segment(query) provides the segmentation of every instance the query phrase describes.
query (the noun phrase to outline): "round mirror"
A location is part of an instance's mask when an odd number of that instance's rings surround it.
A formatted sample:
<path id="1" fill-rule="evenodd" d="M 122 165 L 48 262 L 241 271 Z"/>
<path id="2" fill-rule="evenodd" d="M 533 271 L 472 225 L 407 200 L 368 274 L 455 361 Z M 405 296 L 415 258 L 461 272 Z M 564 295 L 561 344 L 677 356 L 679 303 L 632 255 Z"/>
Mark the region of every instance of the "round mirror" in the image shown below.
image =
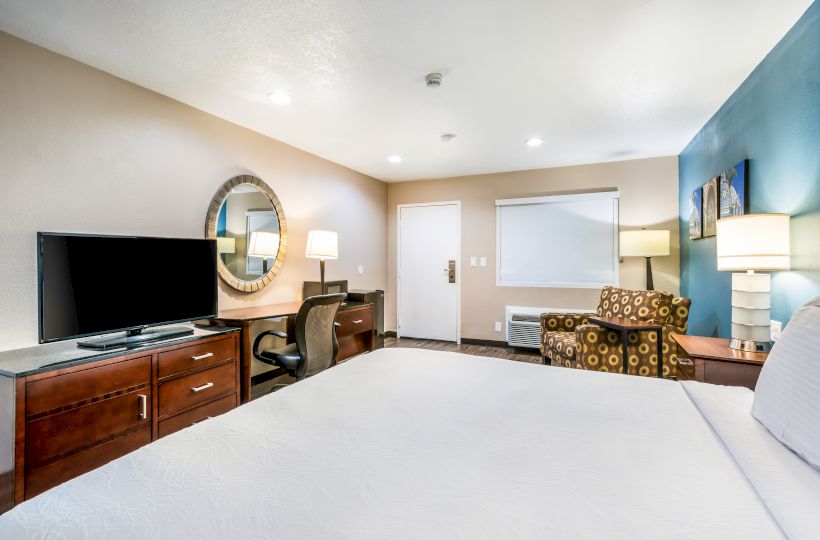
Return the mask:
<path id="1" fill-rule="evenodd" d="M 279 272 L 283 264 L 287 242 L 287 230 L 284 213 L 280 201 L 271 188 L 261 180 L 253 176 L 245 175 L 231 178 L 218 190 L 209 207 L 206 222 L 206 238 L 217 239 L 218 271 L 223 280 L 233 288 L 247 292 L 257 291 L 269 283 Z"/>

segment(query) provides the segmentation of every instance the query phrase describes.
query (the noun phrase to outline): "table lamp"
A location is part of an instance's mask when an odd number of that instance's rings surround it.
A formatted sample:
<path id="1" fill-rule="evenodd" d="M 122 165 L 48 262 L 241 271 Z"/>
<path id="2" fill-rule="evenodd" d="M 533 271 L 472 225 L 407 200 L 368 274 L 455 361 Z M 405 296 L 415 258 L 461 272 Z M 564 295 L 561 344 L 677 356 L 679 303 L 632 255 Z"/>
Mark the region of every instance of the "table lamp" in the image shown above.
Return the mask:
<path id="1" fill-rule="evenodd" d="M 279 250 L 280 238 L 280 234 L 264 231 L 254 231 L 251 234 L 248 244 L 247 256 L 259 257 L 263 259 L 263 274 L 267 274 L 268 270 L 268 260 L 276 258 Z"/>
<path id="2" fill-rule="evenodd" d="M 305 256 L 309 258 L 320 259 L 320 289 L 325 295 L 325 260 L 334 260 L 338 258 L 338 237 L 337 232 L 321 230 L 311 230 L 308 234 Z"/>
<path id="3" fill-rule="evenodd" d="M 619 252 L 621 257 L 645 257 L 646 261 L 646 286 L 647 290 L 653 290 L 654 286 L 652 274 L 651 258 L 655 256 L 670 256 L 670 232 L 667 230 L 649 230 L 643 229 L 634 231 L 624 231 L 620 232 L 619 243 Z"/>
<path id="4" fill-rule="evenodd" d="M 732 273 L 732 297 L 731 348 L 751 352 L 764 352 L 770 350 L 770 310 L 771 274 L 757 274 L 754 270 L 788 270 L 790 266 L 790 247 L 789 216 L 785 214 L 750 214 L 723 218 L 717 220 L 717 267 L 718 271 L 743 270 L 747 273 Z"/>

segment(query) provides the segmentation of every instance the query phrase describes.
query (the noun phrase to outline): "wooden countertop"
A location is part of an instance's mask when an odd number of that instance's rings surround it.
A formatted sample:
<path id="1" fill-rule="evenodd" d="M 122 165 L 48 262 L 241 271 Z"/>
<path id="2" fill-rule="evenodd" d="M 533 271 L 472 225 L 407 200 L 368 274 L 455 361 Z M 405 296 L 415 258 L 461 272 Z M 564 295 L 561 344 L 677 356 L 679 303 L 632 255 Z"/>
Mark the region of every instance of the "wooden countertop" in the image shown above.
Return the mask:
<path id="1" fill-rule="evenodd" d="M 684 350 L 689 357 L 750 364 L 763 365 L 769 353 L 756 353 L 737 350 L 729 347 L 730 339 L 686 335 L 673 333 L 672 337 Z"/>

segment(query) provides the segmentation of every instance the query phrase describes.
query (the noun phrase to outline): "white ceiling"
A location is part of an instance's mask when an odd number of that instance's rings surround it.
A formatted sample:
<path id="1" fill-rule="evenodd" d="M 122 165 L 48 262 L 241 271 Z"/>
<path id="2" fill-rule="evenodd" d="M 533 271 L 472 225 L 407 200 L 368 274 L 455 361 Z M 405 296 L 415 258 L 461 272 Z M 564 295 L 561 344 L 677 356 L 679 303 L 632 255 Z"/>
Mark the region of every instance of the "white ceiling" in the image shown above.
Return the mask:
<path id="1" fill-rule="evenodd" d="M 143 0 L 138 2 L 79 0 L 0 0 L 0 30 L 4 31 L 374 177 L 389 181 L 455 176 L 677 154 L 811 4 L 811 0 L 244 0 Z M 290 106 L 273 106 L 266 97 L 272 90 L 285 90 L 295 99 Z M 434 70 L 445 74 L 442 87 L 427 89 L 423 77 Z M 534 135 L 544 139 L 542 147 L 528 148 L 522 141 Z M 450 132 L 459 135 L 449 143 L 440 142 L 439 135 Z M 402 155 L 401 164 L 387 163 L 387 155 Z"/>

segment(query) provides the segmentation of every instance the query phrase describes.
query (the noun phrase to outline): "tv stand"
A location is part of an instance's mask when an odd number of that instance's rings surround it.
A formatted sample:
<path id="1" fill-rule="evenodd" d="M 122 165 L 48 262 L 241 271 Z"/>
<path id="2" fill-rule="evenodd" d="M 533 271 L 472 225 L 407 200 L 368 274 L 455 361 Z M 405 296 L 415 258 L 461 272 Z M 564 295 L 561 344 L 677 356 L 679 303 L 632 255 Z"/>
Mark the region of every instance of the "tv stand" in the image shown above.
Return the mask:
<path id="1" fill-rule="evenodd" d="M 120 348 L 133 348 L 141 346 L 148 343 L 181 337 L 193 334 L 193 329 L 185 327 L 172 327 L 147 330 L 141 328 L 129 330 L 125 333 L 110 337 L 98 338 L 91 340 L 78 342 L 77 346 L 81 348 L 97 350 L 106 350 Z"/>

